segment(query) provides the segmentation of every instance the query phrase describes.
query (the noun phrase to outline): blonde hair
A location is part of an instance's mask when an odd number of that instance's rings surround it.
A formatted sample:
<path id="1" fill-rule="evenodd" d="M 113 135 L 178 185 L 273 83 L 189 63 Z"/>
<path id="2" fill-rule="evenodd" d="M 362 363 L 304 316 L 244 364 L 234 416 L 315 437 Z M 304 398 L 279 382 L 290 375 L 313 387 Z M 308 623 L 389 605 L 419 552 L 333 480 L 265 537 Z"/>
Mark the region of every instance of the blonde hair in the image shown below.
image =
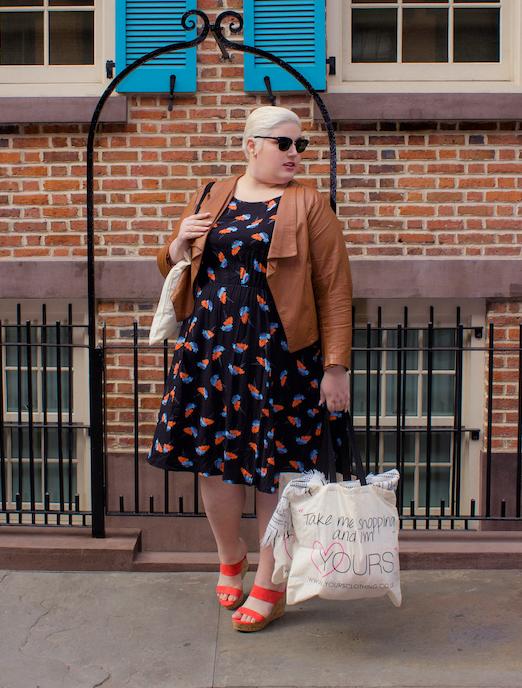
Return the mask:
<path id="1" fill-rule="evenodd" d="M 248 158 L 247 140 L 251 137 L 257 136 L 269 136 L 275 127 L 280 125 L 290 123 L 295 124 L 301 128 L 301 122 L 298 116 L 292 111 L 286 108 L 271 106 L 262 106 L 251 112 L 246 121 L 243 136 L 242 147 L 246 157 Z"/>

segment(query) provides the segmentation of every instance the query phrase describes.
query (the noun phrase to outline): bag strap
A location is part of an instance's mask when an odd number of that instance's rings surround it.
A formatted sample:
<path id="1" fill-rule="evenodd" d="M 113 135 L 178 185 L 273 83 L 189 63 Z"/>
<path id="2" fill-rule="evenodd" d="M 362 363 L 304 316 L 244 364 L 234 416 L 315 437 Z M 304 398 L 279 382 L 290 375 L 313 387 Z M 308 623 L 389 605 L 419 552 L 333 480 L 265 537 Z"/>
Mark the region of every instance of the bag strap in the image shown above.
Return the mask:
<path id="1" fill-rule="evenodd" d="M 320 450 L 319 448 L 318 464 L 330 482 L 337 482 L 335 460 L 330 425 L 329 412 L 325 408 L 325 415 L 323 425 L 323 435 Z M 344 422 L 343 424 L 344 428 L 355 466 L 357 477 L 362 485 L 366 485 L 365 470 L 362 461 L 360 450 L 357 442 L 352 420 L 350 413 L 346 412 L 343 416 Z M 346 454 L 343 453 L 342 460 L 342 471 L 344 479 L 349 479 L 350 473 Z"/>
<path id="2" fill-rule="evenodd" d="M 346 423 L 350 445 L 356 469 L 356 473 L 361 485 L 367 485 L 365 474 L 365 470 L 362 461 L 359 447 L 357 442 L 354 428 L 351 416 L 349 412 L 345 412 L 344 416 Z"/>
<path id="3" fill-rule="evenodd" d="M 210 190 L 214 183 L 213 181 L 207 184 L 199 200 L 194 212 L 195 215 L 199 213 L 202 203 L 204 199 Z"/>

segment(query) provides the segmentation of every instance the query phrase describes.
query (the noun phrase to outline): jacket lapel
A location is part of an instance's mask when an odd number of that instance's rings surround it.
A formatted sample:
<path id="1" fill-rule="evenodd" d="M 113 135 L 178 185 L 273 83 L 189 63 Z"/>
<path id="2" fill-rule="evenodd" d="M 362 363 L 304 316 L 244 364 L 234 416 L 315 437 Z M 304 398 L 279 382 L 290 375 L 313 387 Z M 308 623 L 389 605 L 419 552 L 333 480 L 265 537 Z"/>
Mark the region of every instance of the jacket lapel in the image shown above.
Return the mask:
<path id="1" fill-rule="evenodd" d="M 240 176 L 235 176 L 215 183 L 204 200 L 202 206 L 201 212 L 206 212 L 210 213 L 209 219 L 213 225 L 222 214 L 228 205 L 234 194 L 237 181 Z M 193 242 L 191 254 L 192 255 L 191 272 L 192 283 L 195 280 L 197 275 L 208 236 L 208 231 Z"/>
<path id="2" fill-rule="evenodd" d="M 271 274 L 275 271 L 277 259 L 297 256 L 297 187 L 296 183 L 292 181 L 287 187 L 283 193 L 278 208 L 268 256 L 267 276 Z"/>

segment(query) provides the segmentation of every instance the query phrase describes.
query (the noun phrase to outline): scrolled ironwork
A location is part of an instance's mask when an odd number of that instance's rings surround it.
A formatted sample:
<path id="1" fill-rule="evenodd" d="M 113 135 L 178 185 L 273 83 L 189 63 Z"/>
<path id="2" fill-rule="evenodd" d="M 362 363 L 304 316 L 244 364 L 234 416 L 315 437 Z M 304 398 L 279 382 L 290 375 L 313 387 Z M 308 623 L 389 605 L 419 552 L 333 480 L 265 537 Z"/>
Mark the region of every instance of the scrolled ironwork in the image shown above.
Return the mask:
<path id="1" fill-rule="evenodd" d="M 228 16 L 238 20 L 239 26 L 236 27 L 233 21 L 231 21 L 228 28 L 233 33 L 238 33 L 242 31 L 244 22 L 242 17 L 239 13 L 232 10 L 227 10 L 218 15 L 214 23 L 212 30 L 216 33 L 221 36 L 223 35 L 223 29 L 221 24 L 224 18 Z"/>

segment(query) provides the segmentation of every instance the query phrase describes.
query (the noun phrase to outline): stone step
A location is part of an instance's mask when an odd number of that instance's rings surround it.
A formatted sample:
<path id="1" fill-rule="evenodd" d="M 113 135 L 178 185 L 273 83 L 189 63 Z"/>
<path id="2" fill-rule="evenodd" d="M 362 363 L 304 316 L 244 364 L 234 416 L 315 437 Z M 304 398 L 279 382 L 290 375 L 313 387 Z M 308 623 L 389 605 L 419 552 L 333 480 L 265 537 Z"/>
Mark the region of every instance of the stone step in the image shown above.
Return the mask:
<path id="1" fill-rule="evenodd" d="M 219 561 L 216 552 L 196 552 L 142 551 L 140 529 L 107 529 L 105 539 L 93 539 L 89 529 L 15 526 L 1 526 L 0 531 L 0 569 L 8 570 L 87 571 L 130 571 L 153 572 L 194 571 L 218 571 Z M 400 531 L 400 548 L 401 570 L 468 569 L 522 569 L 522 532 L 440 531 L 418 531 Z M 257 568 L 259 553 L 250 553 L 249 560 L 252 571 Z"/>
<path id="2" fill-rule="evenodd" d="M 0 569 L 10 570 L 57 571 L 132 571 L 134 559 L 140 548 L 140 531 L 133 529 L 107 529 L 106 538 L 100 539 L 92 538 L 90 528 L 69 528 L 10 526 L 1 526 L 0 531 Z"/>

